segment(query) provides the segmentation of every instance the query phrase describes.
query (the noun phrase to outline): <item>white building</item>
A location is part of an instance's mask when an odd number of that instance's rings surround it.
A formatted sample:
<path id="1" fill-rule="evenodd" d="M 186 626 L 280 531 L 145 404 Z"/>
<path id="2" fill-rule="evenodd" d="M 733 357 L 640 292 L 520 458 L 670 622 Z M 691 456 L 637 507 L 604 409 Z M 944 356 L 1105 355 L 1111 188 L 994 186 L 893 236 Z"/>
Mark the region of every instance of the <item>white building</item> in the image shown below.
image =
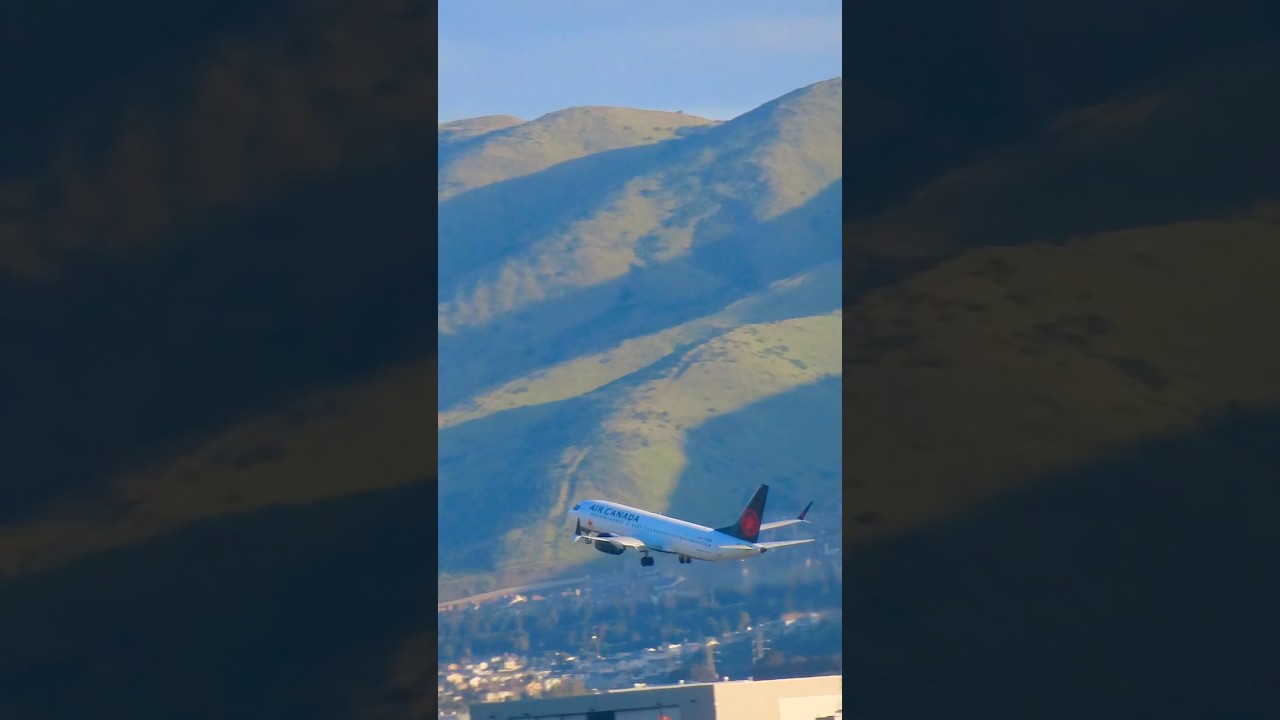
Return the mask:
<path id="1" fill-rule="evenodd" d="M 842 709 L 842 675 L 825 676 L 759 681 L 740 681 L 659 686 L 620 690 L 587 695 L 494 703 L 478 703 L 471 706 L 470 720 L 810 720 L 837 717 Z"/>

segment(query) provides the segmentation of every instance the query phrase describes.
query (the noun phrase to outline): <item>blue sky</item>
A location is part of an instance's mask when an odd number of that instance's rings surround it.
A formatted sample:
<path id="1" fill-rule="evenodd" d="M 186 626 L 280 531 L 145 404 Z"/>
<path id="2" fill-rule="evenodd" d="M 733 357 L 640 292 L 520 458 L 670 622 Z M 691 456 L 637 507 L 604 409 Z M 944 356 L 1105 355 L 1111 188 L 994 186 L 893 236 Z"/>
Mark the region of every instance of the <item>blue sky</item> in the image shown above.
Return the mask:
<path id="1" fill-rule="evenodd" d="M 505 113 L 529 120 L 546 113 L 572 106 L 603 105 L 684 112 L 714 119 L 728 119 L 800 87 L 841 75 L 841 3 L 834 0 L 648 0 L 639 3 L 614 0 L 442 0 L 439 4 L 439 121 Z"/>

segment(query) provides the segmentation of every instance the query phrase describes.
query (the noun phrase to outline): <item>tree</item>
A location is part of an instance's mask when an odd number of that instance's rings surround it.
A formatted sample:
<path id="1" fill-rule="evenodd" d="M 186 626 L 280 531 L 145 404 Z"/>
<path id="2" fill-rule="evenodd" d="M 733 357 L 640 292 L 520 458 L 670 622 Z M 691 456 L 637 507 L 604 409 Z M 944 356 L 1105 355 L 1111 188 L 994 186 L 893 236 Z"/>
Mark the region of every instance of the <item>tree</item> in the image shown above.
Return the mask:
<path id="1" fill-rule="evenodd" d="M 556 697 L 580 695 L 585 695 L 587 692 L 585 685 L 585 681 L 580 677 L 573 676 L 567 679 L 549 690 L 544 694 L 549 697 Z"/>

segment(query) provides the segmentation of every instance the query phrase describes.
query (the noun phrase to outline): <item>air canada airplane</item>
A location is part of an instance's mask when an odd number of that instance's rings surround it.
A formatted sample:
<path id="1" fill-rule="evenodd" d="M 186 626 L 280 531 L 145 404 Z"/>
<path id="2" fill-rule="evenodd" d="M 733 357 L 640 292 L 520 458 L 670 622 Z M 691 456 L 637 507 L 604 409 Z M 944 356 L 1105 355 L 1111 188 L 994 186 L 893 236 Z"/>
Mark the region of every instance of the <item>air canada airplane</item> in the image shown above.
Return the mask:
<path id="1" fill-rule="evenodd" d="M 573 542 L 591 543 L 597 550 L 618 556 L 630 547 L 641 553 L 641 566 L 652 566 L 654 561 L 649 552 L 676 554 L 680 563 L 690 563 L 694 559 L 713 561 L 741 559 L 776 548 L 813 542 L 813 539 L 766 542 L 757 542 L 760 532 L 800 523 L 807 523 L 805 516 L 811 506 L 811 501 L 796 518 L 761 524 L 769 486 L 762 484 L 756 491 L 734 525 L 715 529 L 612 502 L 596 500 L 584 500 L 574 505 L 569 513 L 577 519 Z"/>

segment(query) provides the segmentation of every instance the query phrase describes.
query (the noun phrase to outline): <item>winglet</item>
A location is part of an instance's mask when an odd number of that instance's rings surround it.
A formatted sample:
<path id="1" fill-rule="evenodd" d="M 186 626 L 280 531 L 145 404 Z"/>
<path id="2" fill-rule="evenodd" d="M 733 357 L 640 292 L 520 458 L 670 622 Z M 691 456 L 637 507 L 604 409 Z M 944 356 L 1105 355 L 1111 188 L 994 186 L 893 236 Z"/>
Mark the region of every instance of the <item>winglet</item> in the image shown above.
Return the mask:
<path id="1" fill-rule="evenodd" d="M 798 516 L 798 520 L 804 521 L 807 513 L 811 507 L 813 501 L 810 501 Z"/>

